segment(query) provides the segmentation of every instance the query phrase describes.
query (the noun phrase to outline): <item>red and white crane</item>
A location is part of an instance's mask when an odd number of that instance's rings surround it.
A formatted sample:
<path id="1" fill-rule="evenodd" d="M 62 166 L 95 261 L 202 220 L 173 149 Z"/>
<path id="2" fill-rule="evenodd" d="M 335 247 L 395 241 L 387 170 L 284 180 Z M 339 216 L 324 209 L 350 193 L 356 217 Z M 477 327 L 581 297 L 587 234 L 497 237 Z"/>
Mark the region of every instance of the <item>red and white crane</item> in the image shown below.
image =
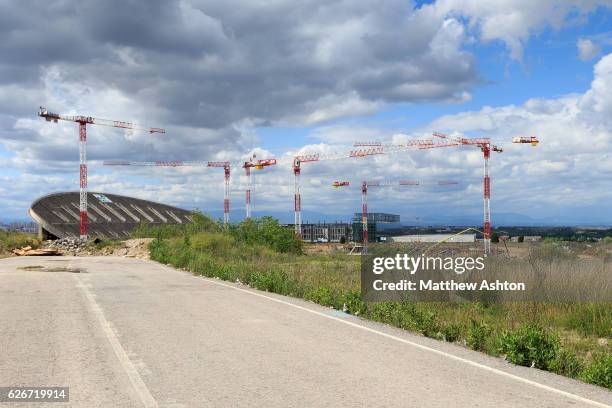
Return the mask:
<path id="1" fill-rule="evenodd" d="M 229 213 L 230 209 L 229 192 L 229 187 L 231 171 L 231 167 L 244 167 L 247 178 L 247 187 L 245 191 L 246 197 L 246 218 L 251 218 L 251 192 L 252 188 L 251 169 L 254 168 L 259 170 L 269 166 L 276 165 L 277 162 L 275 158 L 256 160 L 252 157 L 249 161 L 241 163 L 234 163 L 227 161 L 220 161 L 216 162 L 212 161 L 124 161 L 118 160 L 108 161 L 104 161 L 104 166 L 134 166 L 157 167 L 220 167 L 224 168 L 224 225 L 229 224 Z"/>
<path id="2" fill-rule="evenodd" d="M 405 186 L 417 186 L 423 184 L 419 181 L 411 180 L 384 181 L 375 180 L 371 181 L 362 181 L 361 185 L 362 209 L 362 237 L 363 245 L 362 254 L 368 254 L 368 243 L 369 239 L 368 232 L 368 204 L 367 197 L 368 189 L 372 187 L 382 187 Z M 331 185 L 335 188 L 346 187 L 350 186 L 350 181 L 334 181 Z M 445 180 L 437 182 L 436 184 L 441 186 L 458 184 L 457 182 Z"/>
<path id="3" fill-rule="evenodd" d="M 88 235 L 88 230 L 87 226 L 88 222 L 87 189 L 87 171 L 86 148 L 86 141 L 87 135 L 86 128 L 87 124 L 105 126 L 132 130 L 145 131 L 151 133 L 165 133 L 165 130 L 161 128 L 154 128 L 140 127 L 132 123 L 128 122 L 96 118 L 81 115 L 73 116 L 54 113 L 49 112 L 46 108 L 40 107 L 38 115 L 47 121 L 56 123 L 60 120 L 75 122 L 79 124 L 79 128 L 80 184 L 79 195 L 80 227 L 79 229 L 80 239 L 86 240 Z"/>
<path id="4" fill-rule="evenodd" d="M 503 152 L 503 149 L 491 144 L 490 138 L 474 138 L 452 137 L 439 132 L 435 132 L 432 134 L 436 137 L 448 140 L 457 143 L 457 145 L 471 145 L 479 147 L 483 153 L 484 161 L 483 192 L 483 206 L 484 210 L 483 223 L 483 230 L 484 254 L 487 255 L 491 253 L 491 221 L 490 208 L 491 186 L 490 168 L 489 163 L 491 151 L 499 153 Z"/>
<path id="5" fill-rule="evenodd" d="M 224 226 L 227 227 L 229 223 L 230 217 L 230 210 L 229 189 L 230 177 L 231 169 L 230 162 L 226 161 L 220 162 L 208 162 L 206 167 L 222 167 L 224 170 L 224 211 L 223 209 L 224 219 L 223 217 Z"/>
<path id="6" fill-rule="evenodd" d="M 254 169 L 260 170 L 266 167 L 278 164 L 277 163 L 277 160 L 273 158 L 269 159 L 264 159 L 256 160 L 253 156 L 249 161 L 245 162 L 242 167 L 245 169 L 247 179 L 246 202 L 246 218 L 247 220 L 251 218 L 251 191 L 252 187 L 251 168 L 256 168 Z"/>
<path id="7" fill-rule="evenodd" d="M 426 149 L 440 147 L 448 147 L 466 145 L 474 145 L 480 148 L 483 153 L 484 159 L 484 195 L 484 220 L 483 224 L 484 246 L 484 253 L 489 255 L 491 247 L 491 240 L 490 242 L 491 230 L 490 199 L 491 195 L 491 181 L 489 165 L 490 153 L 493 151 L 499 153 L 503 152 L 503 149 L 491 144 L 490 138 L 474 138 L 452 137 L 446 135 L 435 131 L 432 136 L 446 140 L 446 144 L 437 144 L 430 140 L 416 141 L 409 141 L 407 145 L 399 144 L 386 143 L 379 141 L 366 142 L 356 143 L 355 146 L 367 146 L 384 148 L 389 147 L 396 149 L 404 146 L 408 146 L 418 144 L 420 149 Z M 512 140 L 513 143 L 537 145 L 539 141 L 537 137 L 533 136 L 531 137 L 514 137 Z"/>
<path id="8" fill-rule="evenodd" d="M 415 139 L 402 144 L 385 144 L 379 141 L 373 142 L 362 142 L 353 144 L 356 147 L 364 147 L 361 149 L 356 149 L 345 152 L 322 155 L 317 153 L 311 154 L 304 154 L 298 155 L 293 158 L 294 188 L 294 217 L 295 221 L 294 226 L 296 236 L 301 236 L 301 197 L 300 184 L 301 166 L 303 163 L 352 158 L 361 158 L 400 152 L 408 150 L 415 150 L 454 146 L 457 144 L 453 142 L 451 143 L 446 142 L 442 143 L 429 139 L 423 140 Z"/>
<path id="9" fill-rule="evenodd" d="M 335 153 L 326 155 L 322 155 L 318 153 L 297 155 L 293 159 L 294 187 L 294 231 L 296 236 L 300 237 L 302 232 L 301 225 L 301 197 L 300 184 L 301 166 L 303 163 L 316 162 L 331 160 L 351 158 L 371 156 L 372 155 L 384 154 L 381 148 L 371 148 L 369 149 L 362 149 L 352 150 L 347 153 Z"/>

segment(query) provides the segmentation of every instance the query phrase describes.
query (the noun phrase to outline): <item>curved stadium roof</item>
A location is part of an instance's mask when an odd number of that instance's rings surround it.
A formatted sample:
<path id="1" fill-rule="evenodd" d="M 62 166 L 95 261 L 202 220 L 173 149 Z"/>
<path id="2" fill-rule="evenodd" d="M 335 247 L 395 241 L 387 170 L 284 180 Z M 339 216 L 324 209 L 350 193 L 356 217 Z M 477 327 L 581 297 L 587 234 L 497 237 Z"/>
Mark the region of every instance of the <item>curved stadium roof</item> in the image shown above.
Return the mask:
<path id="1" fill-rule="evenodd" d="M 88 197 L 88 235 L 92 237 L 111 238 L 127 238 L 132 230 L 142 222 L 152 225 L 179 224 L 191 222 L 191 212 L 179 208 L 146 200 L 112 194 L 89 192 Z M 34 201 L 29 211 L 30 216 L 42 227 L 43 236 L 62 238 L 79 236 L 79 192 L 61 192 L 44 196 Z"/>

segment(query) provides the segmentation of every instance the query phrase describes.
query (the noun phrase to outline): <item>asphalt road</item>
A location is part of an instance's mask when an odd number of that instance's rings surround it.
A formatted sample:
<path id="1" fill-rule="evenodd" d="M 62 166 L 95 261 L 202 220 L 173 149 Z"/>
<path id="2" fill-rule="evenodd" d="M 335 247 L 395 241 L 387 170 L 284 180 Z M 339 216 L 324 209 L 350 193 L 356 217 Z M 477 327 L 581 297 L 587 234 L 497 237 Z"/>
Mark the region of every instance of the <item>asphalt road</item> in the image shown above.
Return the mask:
<path id="1" fill-rule="evenodd" d="M 115 257 L 76 258 L 72 257 L 19 258 L 0 259 L 0 386 L 70 386 L 70 403 L 55 403 L 47 406 L 104 407 L 311 407 L 537 407 L 603 407 L 612 405 L 612 392 L 538 370 L 515 366 L 455 345 L 438 342 L 295 299 L 270 294 L 216 280 L 203 279 L 148 261 Z M 28 405 L 9 403 L 2 406 L 14 407 Z"/>

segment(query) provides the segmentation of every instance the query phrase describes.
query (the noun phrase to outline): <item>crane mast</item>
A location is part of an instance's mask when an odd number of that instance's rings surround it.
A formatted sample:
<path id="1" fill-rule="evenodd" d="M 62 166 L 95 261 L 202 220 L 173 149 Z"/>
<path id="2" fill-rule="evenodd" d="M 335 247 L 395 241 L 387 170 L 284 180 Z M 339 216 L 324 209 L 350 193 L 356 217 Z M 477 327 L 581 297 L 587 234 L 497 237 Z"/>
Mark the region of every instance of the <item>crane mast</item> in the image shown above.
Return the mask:
<path id="1" fill-rule="evenodd" d="M 134 130 L 144 130 L 150 133 L 165 133 L 165 129 L 159 128 L 147 128 L 139 127 L 131 122 L 117 121 L 105 119 L 97 119 L 90 116 L 72 116 L 59 114 L 49 112 L 45 107 L 40 107 L 38 115 L 43 118 L 48 122 L 58 123 L 59 120 L 75 122 L 79 124 L 79 175 L 80 179 L 79 184 L 79 233 L 80 239 L 85 240 L 88 238 L 88 215 L 87 192 L 87 179 L 88 175 L 86 146 L 87 136 L 87 124 L 92 124 Z"/>
<path id="2" fill-rule="evenodd" d="M 243 166 L 247 179 L 247 187 L 245 196 L 246 200 L 246 219 L 251 219 L 251 197 L 252 183 L 251 168 L 256 168 L 254 169 L 260 170 L 266 167 L 278 164 L 275 158 L 269 159 L 264 159 L 256 160 L 255 161 L 253 157 L 250 161 L 244 162 Z"/>
<path id="3" fill-rule="evenodd" d="M 224 225 L 226 229 L 229 224 L 230 216 L 229 214 L 230 210 L 229 189 L 230 177 L 230 162 L 226 161 L 222 162 L 208 162 L 206 167 L 220 167 L 224 169 L 224 190 L 223 221 Z"/>
<path id="4" fill-rule="evenodd" d="M 491 193 L 490 160 L 491 151 L 499 153 L 503 152 L 502 148 L 492 145 L 489 138 L 476 138 L 450 137 L 442 133 L 434 132 L 433 135 L 439 138 L 446 139 L 459 145 L 473 145 L 479 147 L 483 153 L 484 164 L 483 187 L 483 238 L 484 254 L 488 256 L 491 252 L 491 210 L 490 205 Z"/>

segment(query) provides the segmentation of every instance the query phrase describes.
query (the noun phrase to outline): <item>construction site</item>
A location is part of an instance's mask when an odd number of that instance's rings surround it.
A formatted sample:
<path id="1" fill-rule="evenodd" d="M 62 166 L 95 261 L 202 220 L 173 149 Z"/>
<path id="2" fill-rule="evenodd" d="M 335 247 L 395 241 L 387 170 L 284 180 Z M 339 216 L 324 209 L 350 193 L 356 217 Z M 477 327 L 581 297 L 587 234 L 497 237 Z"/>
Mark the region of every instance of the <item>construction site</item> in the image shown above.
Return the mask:
<path id="1" fill-rule="evenodd" d="M 106 2 L 92 0 L 0 1 L 0 389 L 0 406 L 123 408 L 252 407 L 273 408 L 340 407 L 447 408 L 496 407 L 612 408 L 612 188 L 612 0 L 483 1 L 465 0 L 342 0 L 276 1 L 138 0 Z"/>
<path id="2" fill-rule="evenodd" d="M 368 242 L 376 241 L 375 233 L 372 240 L 369 236 L 378 222 L 390 222 L 384 219 L 373 219 L 369 216 L 367 195 L 368 189 L 390 187 L 417 187 L 424 182 L 417 180 L 364 180 L 358 183 L 362 199 L 361 223 L 354 223 L 349 231 L 348 227 L 343 225 L 321 227 L 313 225 L 302 226 L 302 196 L 300 188 L 302 169 L 303 164 L 310 166 L 322 162 L 336 160 L 365 160 L 369 157 L 383 155 L 399 155 L 434 149 L 448 149 L 468 146 L 482 151 L 483 163 L 483 177 L 482 181 L 483 201 L 483 221 L 481 230 L 484 254 L 491 254 L 491 233 L 492 223 L 490 203 L 492 180 L 490 169 L 491 153 L 503 153 L 502 145 L 493 144 L 490 138 L 469 138 L 434 132 L 431 139 L 414 139 L 401 144 L 396 144 L 380 141 L 354 143 L 353 149 L 347 151 L 324 155 L 306 152 L 291 158 L 283 157 L 256 158 L 253 154 L 248 161 L 241 162 L 225 161 L 131 161 L 119 160 L 105 161 L 104 166 L 185 167 L 202 167 L 223 169 L 223 224 L 227 226 L 230 222 L 230 190 L 232 170 L 241 169 L 246 177 L 247 185 L 245 192 L 245 219 L 250 219 L 252 214 L 252 172 L 263 170 L 271 166 L 284 166 L 294 174 L 294 194 L 293 198 L 294 220 L 294 234 L 311 242 L 325 242 L 347 240 L 363 243 L 362 253 L 367 253 Z M 80 156 L 79 227 L 79 238 L 86 240 L 90 234 L 88 225 L 90 219 L 87 192 L 87 182 L 88 172 L 86 146 L 88 125 L 98 125 L 151 133 L 166 133 L 165 129 L 159 128 L 138 126 L 130 122 L 101 119 L 83 115 L 78 116 L 53 113 L 41 107 L 38 115 L 49 122 L 67 121 L 77 123 Z M 539 142 L 536 136 L 527 137 L 517 136 L 506 142 L 536 146 Z M 337 189 L 352 188 L 352 181 L 341 180 L 330 183 L 330 187 Z M 456 180 L 441 180 L 433 183 L 441 187 L 458 184 Z M 122 218 L 131 217 L 127 213 Z"/>

